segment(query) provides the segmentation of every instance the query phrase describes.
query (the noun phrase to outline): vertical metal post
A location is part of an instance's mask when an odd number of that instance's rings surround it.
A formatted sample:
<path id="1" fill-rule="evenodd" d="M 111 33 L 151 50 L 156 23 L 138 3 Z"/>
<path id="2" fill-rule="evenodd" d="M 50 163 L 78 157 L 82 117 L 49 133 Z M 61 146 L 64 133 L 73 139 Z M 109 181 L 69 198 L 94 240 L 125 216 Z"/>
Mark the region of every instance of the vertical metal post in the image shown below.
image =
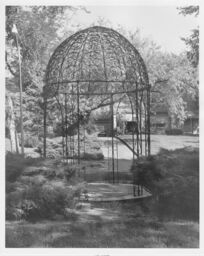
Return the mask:
<path id="1" fill-rule="evenodd" d="M 193 118 L 191 117 L 190 121 L 191 119 L 191 131 L 193 135 Z"/>
<path id="2" fill-rule="evenodd" d="M 84 126 L 84 155 L 85 157 L 86 149 L 86 143 L 85 145 L 86 141 L 86 134 L 85 123 Z"/>
<path id="3" fill-rule="evenodd" d="M 68 133 L 67 135 L 68 130 L 68 126 L 67 113 L 67 95 L 65 92 L 64 96 L 65 94 L 65 143 L 66 151 L 65 149 L 66 155 L 66 161 L 68 161 Z"/>
<path id="4" fill-rule="evenodd" d="M 113 93 L 111 93 L 111 131 L 112 147 L 112 169 L 113 185 L 115 182 L 115 175 L 114 170 L 115 172 L 114 168 L 115 170 L 114 161 L 114 117 L 113 102 Z"/>
<path id="5" fill-rule="evenodd" d="M 61 123 L 62 127 L 60 128 L 62 128 L 61 133 L 62 131 L 62 150 L 63 160 L 65 157 L 65 148 L 64 143 L 65 129 L 64 125 L 66 125 L 64 123 L 63 110 L 62 108 L 61 112 L 62 122 Z M 60 96 L 59 97 L 60 99 Z"/>
<path id="6" fill-rule="evenodd" d="M 146 101 L 145 107 L 145 157 L 148 153 L 147 138 L 148 129 L 147 131 L 147 103 Z M 146 100 L 147 100 L 147 94 L 146 96 Z"/>
<path id="7" fill-rule="evenodd" d="M 108 172 L 110 169 L 109 156 L 109 141 L 107 141 L 107 145 L 108 155 Z"/>
<path id="8" fill-rule="evenodd" d="M 80 164 L 80 121 L 79 110 L 80 112 L 79 106 L 79 102 L 80 104 L 79 99 L 79 82 L 77 82 L 77 122 L 78 138 L 78 164 Z"/>
<path id="9" fill-rule="evenodd" d="M 149 88 L 147 90 L 147 127 L 148 135 L 147 139 L 148 149 L 148 157 L 151 153 L 151 146 L 150 135 L 151 129 L 150 114 L 150 99 L 151 101 L 150 96 L 150 89 L 151 85 L 149 85 Z"/>
<path id="10" fill-rule="evenodd" d="M 116 149 L 117 159 L 117 163 L 116 161 L 117 165 L 117 181 L 119 184 L 119 173 L 118 166 L 119 168 L 118 157 L 118 141 L 117 139 L 116 145 Z"/>
<path id="11" fill-rule="evenodd" d="M 70 134 L 70 149 L 71 147 L 70 151 L 73 153 L 71 153 L 72 157 L 71 160 L 72 164 L 74 164 L 75 148 L 75 143 L 74 134 Z M 72 90 L 71 103 L 72 101 L 71 105 L 72 103 L 71 112 L 71 123 L 73 126 L 74 122 L 74 87 L 72 82 Z"/>
<path id="12" fill-rule="evenodd" d="M 140 104 L 139 109 L 140 107 L 139 111 L 139 115 L 140 125 L 139 124 L 140 128 L 140 154 L 142 155 L 143 152 L 142 147 L 142 106 L 143 92 L 142 93 L 140 96 Z"/>
<path id="13" fill-rule="evenodd" d="M 44 95 L 44 120 L 43 124 L 44 126 L 44 130 L 43 145 L 43 154 L 45 159 L 46 157 L 46 142 L 47 130 L 47 126 L 46 128 L 47 124 L 46 122 L 47 110 L 47 100 L 45 96 L 45 92 Z"/>
<path id="14" fill-rule="evenodd" d="M 134 123 L 134 108 L 133 104 L 131 100 L 131 98 L 129 98 L 130 104 L 131 104 L 132 116 L 132 125 L 133 123 L 132 132 L 132 140 L 133 154 L 133 162 L 135 158 L 134 150 L 135 152 L 135 138 Z"/>
<path id="15" fill-rule="evenodd" d="M 138 157 L 140 152 L 139 151 L 139 114 L 138 110 L 139 106 L 138 101 L 138 86 L 136 81 L 136 129 L 137 127 L 136 133 L 137 147 L 137 153 Z"/>

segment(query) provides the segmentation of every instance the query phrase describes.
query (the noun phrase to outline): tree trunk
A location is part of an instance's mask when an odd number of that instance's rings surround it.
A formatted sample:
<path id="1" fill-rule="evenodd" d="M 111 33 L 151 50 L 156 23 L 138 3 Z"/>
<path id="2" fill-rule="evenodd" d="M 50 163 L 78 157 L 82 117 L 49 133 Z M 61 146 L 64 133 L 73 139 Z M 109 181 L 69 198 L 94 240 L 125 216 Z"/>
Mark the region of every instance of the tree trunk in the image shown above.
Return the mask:
<path id="1" fill-rule="evenodd" d="M 11 146 L 11 152 L 14 152 L 19 153 L 19 142 L 16 129 L 15 122 L 15 117 L 13 107 L 13 102 L 10 95 L 6 95 L 6 125 L 8 129 L 9 133 L 10 140 Z"/>

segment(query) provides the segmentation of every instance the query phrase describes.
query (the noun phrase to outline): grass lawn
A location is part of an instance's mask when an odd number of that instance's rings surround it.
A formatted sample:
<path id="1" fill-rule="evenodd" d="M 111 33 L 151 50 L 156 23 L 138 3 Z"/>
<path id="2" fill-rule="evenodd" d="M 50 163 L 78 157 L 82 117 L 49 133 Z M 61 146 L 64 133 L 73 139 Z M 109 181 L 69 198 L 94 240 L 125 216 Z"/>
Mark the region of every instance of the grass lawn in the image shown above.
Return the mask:
<path id="1" fill-rule="evenodd" d="M 192 147 L 199 147 L 199 138 L 198 136 L 194 136 L 172 135 L 153 135 L 155 134 L 151 135 L 151 154 L 157 154 L 160 150 L 162 148 L 170 150 L 191 146 Z M 118 142 L 118 155 L 119 159 L 132 159 L 132 152 L 124 145 L 119 141 L 115 139 L 115 146 Z M 111 138 L 104 137 L 100 137 L 98 138 L 101 143 L 101 148 L 106 159 L 107 158 L 111 156 Z M 121 138 L 124 139 L 132 148 L 132 136 L 130 135 L 122 135 Z M 144 141 L 143 144 L 143 151 L 145 147 Z M 116 148 L 115 151 L 116 152 Z M 116 157 L 116 153 L 115 154 Z"/>
<path id="2" fill-rule="evenodd" d="M 199 239 L 199 226 L 197 222 L 181 221 L 168 221 L 162 222 L 149 215 L 145 216 L 138 204 L 134 203 L 128 204 L 112 203 L 112 204 L 96 206 L 92 208 L 88 205 L 83 207 L 77 214 L 77 219 L 68 221 L 47 221 L 35 223 L 20 222 L 7 223 L 6 236 L 6 247 L 57 247 L 96 248 L 180 248 L 197 248 Z"/>

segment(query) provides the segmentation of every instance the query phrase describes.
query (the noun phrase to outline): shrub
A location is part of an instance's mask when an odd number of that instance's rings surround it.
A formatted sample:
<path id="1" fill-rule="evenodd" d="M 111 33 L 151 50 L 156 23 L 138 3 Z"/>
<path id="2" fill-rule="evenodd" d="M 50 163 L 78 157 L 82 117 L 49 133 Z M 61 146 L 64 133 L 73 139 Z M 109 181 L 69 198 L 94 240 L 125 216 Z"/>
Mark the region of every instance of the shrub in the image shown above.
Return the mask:
<path id="1" fill-rule="evenodd" d="M 6 207 L 6 219 L 9 220 L 20 220 L 24 219 L 24 211 L 22 209 L 13 207 Z"/>
<path id="2" fill-rule="evenodd" d="M 16 154 L 8 152 L 6 155 L 6 181 L 9 182 L 13 182 L 17 180 L 17 179 L 21 174 L 24 170 L 26 166 L 32 165 L 34 163 L 39 162 L 39 159 L 35 159 L 25 158 L 21 155 L 20 154 Z"/>
<path id="3" fill-rule="evenodd" d="M 9 220 L 17 220 L 24 219 L 34 221 L 38 219 L 49 218 L 49 219 L 62 218 L 72 218 L 74 215 L 70 213 L 69 209 L 74 207 L 80 195 L 80 192 L 83 186 L 78 184 L 79 180 L 76 176 L 77 166 L 67 166 L 58 160 L 26 159 L 20 155 L 9 153 L 6 156 L 6 218 Z"/>
<path id="4" fill-rule="evenodd" d="M 78 169 L 78 167 L 76 166 L 68 166 L 64 168 L 64 174 L 67 181 L 69 181 L 72 179 L 70 178 L 76 177 L 76 173 Z"/>
<path id="5" fill-rule="evenodd" d="M 67 207 L 73 206 L 74 192 L 73 190 L 67 187 L 62 187 L 49 183 L 47 183 L 42 185 L 36 184 L 31 185 L 30 187 L 26 189 L 23 195 L 24 200 L 21 203 L 21 209 L 23 210 L 25 218 L 28 220 L 35 220 L 45 218 L 52 219 L 56 214 L 63 215 Z"/>
<path id="6" fill-rule="evenodd" d="M 53 139 L 47 139 L 46 148 L 46 157 L 50 159 L 54 159 L 62 157 L 62 146 L 61 141 L 59 142 L 59 141 L 55 139 L 57 138 Z M 39 147 L 34 151 L 41 154 L 42 154 L 43 150 L 43 143 L 41 143 L 37 146 Z"/>
<path id="7" fill-rule="evenodd" d="M 158 182 L 163 178 L 163 174 L 161 169 L 159 165 L 157 164 L 156 159 L 154 156 L 152 156 L 145 158 L 141 158 L 137 161 L 134 161 L 132 167 L 131 166 L 131 171 L 133 171 L 133 179 L 135 184 L 139 184 L 144 186 L 146 187 L 154 193 L 159 193 L 159 189 Z"/>
<path id="8" fill-rule="evenodd" d="M 172 128 L 174 129 L 166 129 L 165 132 L 167 135 L 182 135 L 183 133 L 183 131 L 182 130 L 177 128 Z"/>
<path id="9" fill-rule="evenodd" d="M 37 146 L 39 143 L 38 137 L 36 136 L 29 136 L 29 135 L 25 137 L 24 144 L 25 147 L 29 147 L 33 148 Z"/>
<path id="10" fill-rule="evenodd" d="M 54 127 L 53 131 L 56 137 L 57 136 L 64 136 L 63 127 L 62 123 L 56 123 L 55 128 Z"/>
<path id="11" fill-rule="evenodd" d="M 46 157 L 50 159 L 60 158 L 62 156 L 61 151 L 61 150 L 54 149 L 50 148 L 47 148 L 46 151 Z"/>
<path id="12" fill-rule="evenodd" d="M 24 213 L 20 206 L 20 203 L 22 199 L 23 192 L 20 190 L 13 189 L 8 193 L 7 191 L 6 198 L 6 219 L 11 220 L 19 220 L 23 218 L 24 214 Z M 15 188 L 17 187 L 15 186 L 14 186 Z"/>
<path id="13" fill-rule="evenodd" d="M 103 154 L 99 152 L 100 153 L 95 152 L 97 153 L 83 153 L 81 156 L 82 159 L 87 160 L 103 160 L 104 159 L 104 155 Z"/>
<path id="14" fill-rule="evenodd" d="M 83 188 L 83 184 L 78 184 L 75 186 L 66 187 L 64 180 L 60 180 L 54 179 L 48 180 L 42 175 L 37 175 L 35 176 L 21 176 L 18 182 L 14 183 L 9 183 L 6 196 L 6 219 L 11 220 L 16 220 L 25 219 L 31 221 L 35 221 L 39 219 L 45 219 L 43 218 L 54 219 L 56 215 L 60 216 L 59 215 L 63 218 L 68 218 L 67 211 L 64 209 L 70 208 L 74 208 L 77 201 Z M 70 177 L 72 176 L 70 173 Z"/>
<path id="15" fill-rule="evenodd" d="M 190 150 L 188 148 L 178 149 L 173 151 L 163 150 L 155 157 L 142 158 L 132 164 L 132 169 L 136 182 L 148 188 L 152 191 L 154 198 L 153 196 L 152 204 L 147 205 L 152 212 L 153 209 L 157 216 L 162 217 L 185 219 L 193 219 L 198 220 L 199 216 L 199 154 L 198 150 Z"/>
<path id="16" fill-rule="evenodd" d="M 35 135 L 30 134 L 26 133 L 28 134 L 24 134 L 24 146 L 26 147 L 33 148 L 38 146 L 39 142 L 39 140 L 37 136 Z M 21 136 L 17 136 L 19 137 L 19 143 L 21 146 Z"/>

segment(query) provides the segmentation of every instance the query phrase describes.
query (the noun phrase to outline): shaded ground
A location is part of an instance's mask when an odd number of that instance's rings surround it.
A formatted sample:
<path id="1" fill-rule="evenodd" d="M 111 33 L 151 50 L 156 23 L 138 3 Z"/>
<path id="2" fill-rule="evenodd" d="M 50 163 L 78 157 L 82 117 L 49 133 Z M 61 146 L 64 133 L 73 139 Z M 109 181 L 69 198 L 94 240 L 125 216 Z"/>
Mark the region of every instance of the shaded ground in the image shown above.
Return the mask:
<path id="1" fill-rule="evenodd" d="M 83 205 L 81 209 L 76 212 L 76 219 L 68 221 L 45 221 L 36 223 L 16 222 L 6 224 L 7 228 L 6 235 L 7 238 L 6 243 L 6 247 L 65 247 L 88 248 L 104 248 L 108 247 L 115 248 L 172 248 L 180 247 L 185 248 L 196 248 L 200 245 L 198 244 L 199 236 L 199 228 L 198 223 L 194 222 L 174 221 L 161 222 L 150 216 L 145 216 L 138 204 L 128 203 L 130 204 L 110 203 L 108 205 L 92 206 L 88 204 Z"/>

